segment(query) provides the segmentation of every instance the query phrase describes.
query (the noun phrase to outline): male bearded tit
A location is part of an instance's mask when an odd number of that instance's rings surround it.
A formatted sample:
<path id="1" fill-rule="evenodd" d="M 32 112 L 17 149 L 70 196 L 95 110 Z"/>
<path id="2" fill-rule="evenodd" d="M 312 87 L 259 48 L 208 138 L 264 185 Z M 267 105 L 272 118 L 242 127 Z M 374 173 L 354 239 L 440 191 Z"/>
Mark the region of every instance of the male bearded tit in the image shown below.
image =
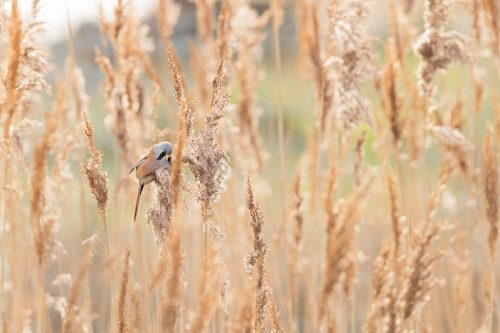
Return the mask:
<path id="1" fill-rule="evenodd" d="M 135 170 L 136 172 L 136 176 L 139 182 L 139 186 L 134 211 L 134 223 L 136 219 L 140 198 L 142 191 L 145 185 L 155 180 L 155 171 L 160 168 L 170 167 L 171 159 L 171 155 L 173 151 L 173 147 L 171 143 L 166 141 L 163 141 L 152 146 L 147 151 L 135 164 L 130 170 L 129 174 Z"/>

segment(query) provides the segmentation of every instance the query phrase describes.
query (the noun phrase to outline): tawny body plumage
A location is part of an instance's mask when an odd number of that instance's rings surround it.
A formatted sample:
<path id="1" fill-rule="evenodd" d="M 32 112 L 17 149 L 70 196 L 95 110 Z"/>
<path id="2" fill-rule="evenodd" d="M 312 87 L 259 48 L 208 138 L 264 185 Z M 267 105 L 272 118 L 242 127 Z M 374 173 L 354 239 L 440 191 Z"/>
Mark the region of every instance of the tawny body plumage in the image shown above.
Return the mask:
<path id="1" fill-rule="evenodd" d="M 134 209 L 134 222 L 136 219 L 141 194 L 145 184 L 152 182 L 155 178 L 155 173 L 158 168 L 170 167 L 171 156 L 173 148 L 171 143 L 165 141 L 154 145 L 148 149 L 144 155 L 139 159 L 131 169 L 129 173 L 135 170 L 136 172 L 136 177 L 139 182 L 139 186 Z"/>

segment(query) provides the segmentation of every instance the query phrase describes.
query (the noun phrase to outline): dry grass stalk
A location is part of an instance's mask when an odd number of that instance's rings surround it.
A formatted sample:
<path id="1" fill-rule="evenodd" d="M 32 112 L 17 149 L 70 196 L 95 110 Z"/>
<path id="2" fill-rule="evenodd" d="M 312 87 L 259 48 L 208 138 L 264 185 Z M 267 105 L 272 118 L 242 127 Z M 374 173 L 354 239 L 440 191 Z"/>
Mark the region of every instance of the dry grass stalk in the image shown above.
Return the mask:
<path id="1" fill-rule="evenodd" d="M 293 302 L 296 298 L 298 288 L 297 282 L 301 269 L 301 250 L 303 231 L 304 215 L 303 217 L 302 207 L 304 199 L 301 193 L 300 188 L 301 178 L 300 167 L 297 171 L 293 181 L 293 199 L 292 210 L 290 215 L 293 225 L 293 230 L 288 259 L 289 273 L 289 287 L 291 291 L 291 296 Z"/>
<path id="2" fill-rule="evenodd" d="M 76 65 L 73 58 L 68 58 L 66 62 L 66 66 L 68 74 L 68 79 L 74 103 L 75 114 L 77 119 L 81 118 L 83 113 L 87 113 L 87 106 L 89 98 L 85 91 L 85 79 L 81 70 Z"/>
<path id="3" fill-rule="evenodd" d="M 155 289 L 158 284 L 162 279 L 163 278 L 167 271 L 168 262 L 169 256 L 167 255 L 162 255 L 159 260 L 154 271 L 152 273 L 150 281 L 151 281 L 148 288 L 148 291 L 151 292 Z M 164 253 L 166 253 L 165 250 Z"/>
<path id="4" fill-rule="evenodd" d="M 237 313 L 232 321 L 229 326 L 229 332 L 234 333 L 238 333 L 242 332 L 247 333 L 253 333 L 252 326 L 252 322 L 253 312 L 252 310 L 254 302 L 253 301 L 253 293 L 255 289 L 255 281 L 252 281 L 252 283 L 247 284 L 244 289 L 241 293 L 242 297 L 241 298 L 242 302 L 239 302 L 238 309 Z"/>
<path id="5" fill-rule="evenodd" d="M 215 8 L 216 2 L 213 0 L 195 0 L 196 10 L 196 30 L 199 41 L 197 44 L 192 46 L 193 63 L 193 67 L 197 73 L 197 82 L 199 89 L 201 102 L 203 106 L 207 105 L 209 97 L 209 84 L 212 75 L 217 65 L 217 60 L 212 56 L 216 54 L 216 48 L 217 46 L 214 39 L 214 30 Z"/>
<path id="6" fill-rule="evenodd" d="M 159 27 L 162 35 L 168 38 L 171 36 L 174 27 L 178 20 L 180 13 L 181 8 L 180 4 L 179 4 L 172 0 L 158 0 L 157 19 Z"/>
<path id="7" fill-rule="evenodd" d="M 230 32 L 229 39 L 236 41 L 232 44 L 235 60 L 235 74 L 240 93 L 237 105 L 238 111 L 241 147 L 243 151 L 241 156 L 254 156 L 250 161 L 256 161 L 248 166 L 249 158 L 239 162 L 247 169 L 251 168 L 257 170 L 262 168 L 264 161 L 264 151 L 258 129 L 258 120 L 262 110 L 256 106 L 256 97 L 255 93 L 261 72 L 258 63 L 262 57 L 262 49 L 260 45 L 266 35 L 262 31 L 268 22 L 270 14 L 268 11 L 259 16 L 256 10 L 250 7 L 247 1 L 236 2 L 236 6 L 232 10 L 232 16 L 229 22 L 230 28 Z"/>
<path id="8" fill-rule="evenodd" d="M 34 229 L 34 241 L 35 249 L 39 265 L 44 267 L 47 254 L 51 242 L 50 237 L 55 220 L 49 219 L 44 223 L 41 219 L 46 203 L 46 188 L 47 166 L 49 156 L 54 144 L 54 134 L 58 126 L 60 118 L 66 110 L 66 91 L 61 84 L 58 89 L 52 113 L 46 114 L 46 129 L 41 139 L 40 143 L 36 146 L 34 154 L 31 184 L 32 199 L 31 202 L 31 216 Z"/>
<path id="9" fill-rule="evenodd" d="M 122 275 L 121 279 L 119 296 L 117 306 L 117 324 L 118 332 L 123 333 L 128 332 L 129 328 L 127 322 L 128 318 L 127 314 L 127 299 L 129 284 L 129 275 L 130 253 L 130 249 L 127 249 L 124 260 L 124 266 Z"/>
<path id="10" fill-rule="evenodd" d="M 52 112 L 45 115 L 46 121 L 46 129 L 40 141 L 35 150 L 33 161 L 33 167 L 31 183 L 32 198 L 31 205 L 31 211 L 32 219 L 35 223 L 38 221 L 43 210 L 45 197 L 44 194 L 47 170 L 47 161 L 51 150 L 54 144 L 54 135 L 58 125 L 58 121 L 66 109 L 66 105 L 65 100 L 66 96 L 66 92 L 63 85 L 61 84 L 58 89 Z"/>
<path id="11" fill-rule="evenodd" d="M 131 297 L 132 313 L 131 317 L 129 321 L 130 323 L 130 328 L 132 332 L 138 332 L 141 330 L 144 320 L 144 315 L 141 307 L 142 303 L 140 299 L 140 297 L 139 292 L 135 291 L 137 292 L 132 292 L 130 296 Z"/>
<path id="12" fill-rule="evenodd" d="M 454 104 L 451 110 L 450 119 L 450 127 L 454 129 L 461 130 L 464 124 L 464 117 L 462 111 L 464 105 L 462 98 L 461 99 L 460 95 Z"/>
<path id="13" fill-rule="evenodd" d="M 482 27 L 480 19 L 481 19 L 482 9 L 481 4 L 484 3 L 482 0 L 473 0 L 471 4 L 470 3 L 471 9 L 471 15 L 472 23 L 471 23 L 474 36 L 474 42 L 476 46 L 480 45 L 482 38 Z"/>
<path id="14" fill-rule="evenodd" d="M 103 154 L 95 147 L 93 129 L 89 121 L 86 113 L 83 113 L 85 123 L 84 132 L 87 139 L 87 145 L 90 153 L 90 157 L 86 164 L 83 164 L 81 168 L 83 173 L 86 175 L 89 186 L 97 204 L 98 210 L 104 221 L 106 214 L 106 208 L 108 200 L 107 175 L 102 170 L 102 158 Z"/>
<path id="15" fill-rule="evenodd" d="M 498 165 L 497 156 L 492 137 L 493 136 L 491 126 L 488 126 L 487 128 L 483 151 L 484 159 L 484 173 L 483 171 L 484 179 L 483 178 L 484 186 L 484 193 L 486 200 L 485 204 L 486 206 L 486 216 L 490 226 L 488 238 L 489 251 L 492 258 L 494 257 L 496 241 L 498 237 L 498 221 L 499 217 L 498 202 Z"/>
<path id="16" fill-rule="evenodd" d="M 397 201 L 396 180 L 389 171 L 388 180 L 388 186 L 390 202 L 391 212 L 390 214 L 391 218 L 391 222 L 392 238 L 394 246 L 393 256 L 393 260 L 395 263 L 398 259 L 400 254 L 402 232 L 401 219 Z"/>
<path id="17" fill-rule="evenodd" d="M 198 290 L 198 300 L 194 316 L 188 326 L 188 332 L 203 332 L 209 321 L 214 315 L 217 308 L 219 291 L 223 288 L 223 272 L 224 266 L 220 261 L 217 254 L 217 249 L 213 246 L 211 246 L 205 256 L 206 256 L 200 278 Z"/>
<path id="18" fill-rule="evenodd" d="M 471 305 L 469 304 L 468 299 L 471 289 L 472 283 L 470 274 L 471 266 L 471 260 L 469 251 L 464 243 L 465 239 L 465 235 L 461 232 L 457 235 L 459 248 L 455 249 L 455 251 L 452 263 L 456 269 L 457 273 L 453 280 L 454 304 L 456 308 L 454 319 L 456 324 L 455 329 L 460 332 L 466 332 L 472 330 L 470 314 Z"/>
<path id="19" fill-rule="evenodd" d="M 253 310 L 253 325 L 252 327 L 254 332 L 262 332 L 264 328 L 263 324 L 266 317 L 265 309 L 267 301 L 267 294 L 266 289 L 264 261 L 267 250 L 267 246 L 262 237 L 262 229 L 264 221 L 262 211 L 259 205 L 255 200 L 253 187 L 250 179 L 247 175 L 245 182 L 245 186 L 247 194 L 246 205 L 250 214 L 250 223 L 253 233 L 253 248 L 251 254 L 245 257 L 246 272 L 255 279 L 255 304 Z"/>
<path id="20" fill-rule="evenodd" d="M 383 102 L 386 115 L 389 120 L 392 137 L 394 144 L 397 146 L 401 138 L 402 131 L 401 126 L 400 103 L 397 93 L 396 86 L 397 74 L 396 76 L 395 65 L 394 44 L 395 44 L 394 40 L 391 40 L 386 47 L 386 63 L 384 73 L 383 88 Z"/>
<path id="21" fill-rule="evenodd" d="M 324 260 L 320 293 L 318 304 L 318 320 L 323 326 L 327 323 L 329 308 L 329 298 L 335 287 L 338 283 L 342 275 L 345 278 L 344 285 L 348 285 L 353 281 L 347 281 L 353 277 L 352 271 L 355 259 L 354 239 L 355 231 L 355 226 L 359 217 L 361 203 L 367 194 L 373 180 L 373 176 L 367 176 L 360 185 L 352 193 L 350 197 L 347 201 L 343 202 L 342 207 L 337 207 L 332 208 L 332 192 L 335 182 L 335 171 L 329 171 L 331 175 L 327 181 L 325 200 L 326 232 L 325 258 Z M 334 166 L 330 166 L 330 170 L 334 170 Z"/>
<path id="22" fill-rule="evenodd" d="M 182 180 L 182 162 L 183 153 L 186 142 L 191 135 L 193 123 L 193 111 L 190 103 L 187 102 L 184 90 L 182 78 L 180 71 L 179 71 L 173 50 L 168 46 L 168 42 L 165 41 L 166 52 L 170 68 L 170 74 L 174 87 L 174 92 L 180 108 L 177 123 L 177 138 L 172 155 L 172 165 L 170 177 L 170 181 L 172 190 L 172 199 L 173 207 L 177 206 L 179 199 L 180 191 L 180 187 Z"/>
<path id="23" fill-rule="evenodd" d="M 275 333 L 284 333 L 285 331 L 282 324 L 279 314 L 279 310 L 276 303 L 276 300 L 273 295 L 272 291 L 270 287 L 268 287 L 267 290 L 267 294 L 268 306 L 271 319 L 272 327 L 272 332 Z"/>
<path id="24" fill-rule="evenodd" d="M 387 312 L 385 304 L 393 304 L 393 299 L 387 297 L 389 291 L 394 289 L 394 286 L 397 282 L 392 275 L 388 275 L 391 273 L 390 268 L 391 252 L 393 248 L 387 242 L 381 249 L 379 254 L 372 264 L 372 298 L 370 308 L 364 327 L 364 331 L 368 333 L 373 333 L 382 331 L 381 327 L 385 322 L 387 317 L 386 316 L 394 312 Z M 387 328 L 387 332 L 395 332 L 395 330 L 391 331 Z M 392 325 L 387 325 L 388 328 Z"/>
<path id="25" fill-rule="evenodd" d="M 71 287 L 68 298 L 65 311 L 62 320 L 61 332 L 64 333 L 77 332 L 83 329 L 80 322 L 79 317 L 81 313 L 81 309 L 77 305 L 78 299 L 79 299 L 83 283 L 84 283 L 84 278 L 88 271 L 90 263 L 91 257 L 89 254 L 84 259 L 82 263 L 78 274 L 74 282 Z"/>
<path id="26" fill-rule="evenodd" d="M 362 178 L 364 171 L 362 163 L 363 161 L 364 155 L 363 146 L 365 142 L 366 133 L 364 130 L 356 141 L 355 152 L 354 170 L 355 180 L 355 184 L 357 187 L 360 186 Z"/>
<path id="27" fill-rule="evenodd" d="M 177 331 L 176 326 L 177 318 L 180 311 L 180 305 L 182 297 L 182 290 L 181 277 L 183 261 L 182 246 L 182 241 L 180 233 L 180 225 L 181 209 L 176 204 L 175 208 L 167 243 L 165 254 L 170 256 L 170 271 L 165 281 L 166 281 L 163 299 L 162 308 L 161 326 L 163 332 L 172 333 Z"/>
<path id="28" fill-rule="evenodd" d="M 500 8 L 498 7 L 498 3 L 494 0 L 482 0 L 482 3 L 484 10 L 492 35 L 490 43 L 491 47 L 491 51 L 498 57 L 500 54 L 500 25 L 499 14 Z"/>

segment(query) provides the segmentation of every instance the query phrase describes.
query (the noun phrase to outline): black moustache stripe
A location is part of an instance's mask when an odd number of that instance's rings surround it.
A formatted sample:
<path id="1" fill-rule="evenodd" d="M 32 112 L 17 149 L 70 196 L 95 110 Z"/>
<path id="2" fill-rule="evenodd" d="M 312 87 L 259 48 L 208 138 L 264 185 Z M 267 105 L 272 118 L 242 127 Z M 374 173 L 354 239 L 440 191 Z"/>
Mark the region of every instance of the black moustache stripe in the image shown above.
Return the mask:
<path id="1" fill-rule="evenodd" d="M 163 150 L 159 156 L 158 156 L 157 160 L 161 160 L 162 158 L 166 156 L 166 152 L 164 151 Z"/>

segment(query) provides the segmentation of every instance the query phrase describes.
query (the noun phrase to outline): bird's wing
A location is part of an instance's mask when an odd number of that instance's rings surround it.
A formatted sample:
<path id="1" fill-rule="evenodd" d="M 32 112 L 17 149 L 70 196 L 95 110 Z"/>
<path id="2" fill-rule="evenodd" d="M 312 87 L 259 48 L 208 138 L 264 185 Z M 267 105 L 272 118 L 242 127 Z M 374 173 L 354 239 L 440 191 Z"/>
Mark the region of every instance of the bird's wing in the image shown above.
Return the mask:
<path id="1" fill-rule="evenodd" d="M 136 169 L 148 159 L 148 157 L 152 154 L 152 150 L 150 147 L 143 155 L 134 165 L 131 169 L 130 168 L 129 174 Z"/>
<path id="2" fill-rule="evenodd" d="M 131 173 L 141 165 L 147 158 L 147 156 L 145 156 L 143 157 L 137 161 L 131 169 L 130 168 L 129 174 Z"/>

